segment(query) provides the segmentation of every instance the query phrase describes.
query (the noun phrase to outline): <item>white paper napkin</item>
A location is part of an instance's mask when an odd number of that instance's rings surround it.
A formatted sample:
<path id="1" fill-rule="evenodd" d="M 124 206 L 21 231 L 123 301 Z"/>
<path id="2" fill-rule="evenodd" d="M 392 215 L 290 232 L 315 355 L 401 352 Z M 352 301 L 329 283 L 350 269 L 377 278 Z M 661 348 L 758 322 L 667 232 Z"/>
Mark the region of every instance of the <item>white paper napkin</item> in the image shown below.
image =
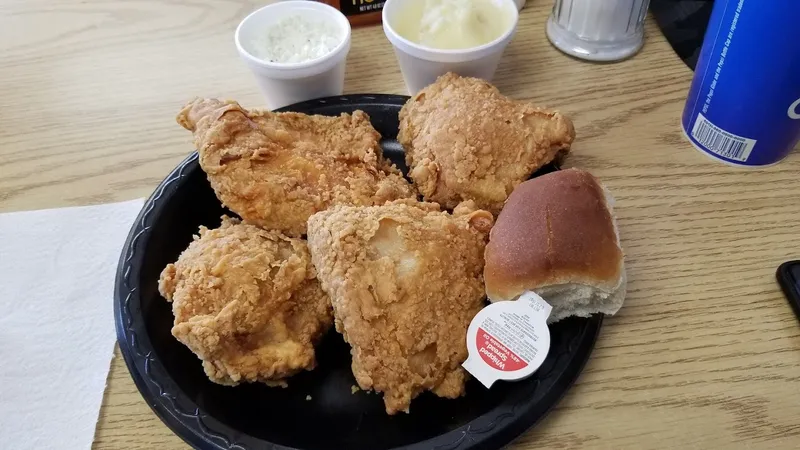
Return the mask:
<path id="1" fill-rule="evenodd" d="M 115 341 L 113 310 L 113 291 L 115 270 L 125 238 L 143 203 L 141 199 L 115 204 L 0 214 L 0 447 L 11 449 L 90 449 L 92 442 Z"/>

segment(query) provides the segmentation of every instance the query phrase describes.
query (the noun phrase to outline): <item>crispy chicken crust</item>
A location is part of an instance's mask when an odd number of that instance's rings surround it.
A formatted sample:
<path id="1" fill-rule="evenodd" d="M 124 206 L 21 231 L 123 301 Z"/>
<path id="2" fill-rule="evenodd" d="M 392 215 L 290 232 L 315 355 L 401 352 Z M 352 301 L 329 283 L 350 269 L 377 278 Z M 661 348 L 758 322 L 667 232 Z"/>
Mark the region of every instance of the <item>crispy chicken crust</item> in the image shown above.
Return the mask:
<path id="1" fill-rule="evenodd" d="M 307 245 L 304 241 L 242 223 L 224 216 L 218 229 L 200 228 L 199 234 L 175 262 L 164 269 L 159 279 L 159 292 L 173 304 L 174 322 L 172 334 L 199 357 L 209 378 L 218 384 L 235 385 L 241 382 L 263 382 L 270 385 L 285 385 L 285 378 L 303 370 L 313 369 L 315 365 L 314 345 L 331 326 L 333 318 L 329 299 L 316 280 Z"/>
<path id="2" fill-rule="evenodd" d="M 425 390 L 430 390 L 440 397 L 455 398 L 463 394 L 467 375 L 461 365 L 467 356 L 465 337 L 469 322 L 484 305 L 483 252 L 493 217 L 486 211 L 476 210 L 471 202 L 457 207 L 453 215 L 440 211 L 437 204 L 400 200 L 382 206 L 366 207 L 336 206 L 312 216 L 309 221 L 309 247 L 322 287 L 331 296 L 337 329 L 352 347 L 352 370 L 360 388 L 384 393 L 386 413 L 408 412 L 411 400 Z"/>
<path id="3" fill-rule="evenodd" d="M 200 156 L 200 164 L 220 201 L 247 222 L 267 228 L 281 231 L 291 236 L 299 236 L 305 233 L 307 220 L 311 215 L 332 205 L 373 205 L 396 199 L 415 197 L 416 192 L 393 165 L 383 158 L 379 143 L 380 135 L 372 126 L 366 113 L 360 111 L 333 117 L 243 109 L 237 102 L 225 102 L 214 99 L 195 99 L 184 107 L 177 117 L 178 123 L 194 133 L 195 144 Z"/>
<path id="4" fill-rule="evenodd" d="M 398 139 L 405 148 L 410 177 L 426 201 L 436 202 L 449 209 L 466 200 L 474 200 L 479 207 L 498 215 L 506 199 L 517 185 L 529 178 L 533 172 L 550 162 L 561 152 L 568 152 L 575 135 L 573 124 L 568 118 L 557 112 L 507 98 L 488 82 L 474 78 L 466 78 L 449 72 L 411 98 L 400 111 L 400 127 Z"/>

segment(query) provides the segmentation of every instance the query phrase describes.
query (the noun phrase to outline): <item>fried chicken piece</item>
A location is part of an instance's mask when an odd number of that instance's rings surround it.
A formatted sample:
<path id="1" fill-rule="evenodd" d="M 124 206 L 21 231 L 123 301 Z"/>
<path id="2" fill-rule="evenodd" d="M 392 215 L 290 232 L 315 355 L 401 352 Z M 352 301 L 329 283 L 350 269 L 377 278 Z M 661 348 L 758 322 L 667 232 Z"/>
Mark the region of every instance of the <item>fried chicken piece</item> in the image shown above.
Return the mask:
<path id="1" fill-rule="evenodd" d="M 323 288 L 331 297 L 337 329 L 351 346 L 352 371 L 361 389 L 383 392 L 387 413 L 408 412 L 411 400 L 427 389 L 442 397 L 455 398 L 463 394 L 467 375 L 461 365 L 467 356 L 466 333 L 470 321 L 484 305 L 483 252 L 493 218 L 487 211 L 475 210 L 472 203 L 459 206 L 452 215 L 440 211 L 437 204 L 400 200 L 382 206 L 366 207 L 336 206 L 310 217 L 308 239 L 313 261 Z"/>
<path id="2" fill-rule="evenodd" d="M 218 229 L 200 228 L 199 234 L 173 265 L 169 264 L 160 275 L 159 290 L 162 296 L 173 303 L 174 323 L 172 334 L 202 359 L 206 375 L 216 383 L 227 385 L 259 381 L 271 385 L 286 385 L 284 379 L 303 370 L 313 369 L 315 365 L 314 345 L 334 322 L 329 299 L 316 279 L 306 243 L 299 239 L 289 238 L 277 232 L 264 230 L 224 216 Z"/>
<path id="3" fill-rule="evenodd" d="M 416 197 L 415 191 L 398 170 L 383 157 L 379 144 L 380 135 L 372 126 L 366 113 L 359 111 L 334 117 L 252 110 L 248 111 L 235 102 L 224 102 L 213 99 L 195 99 L 184 107 L 177 117 L 178 123 L 194 133 L 195 144 L 200 156 L 199 162 L 217 196 L 223 204 L 249 223 L 281 231 L 294 237 L 305 233 L 307 219 L 314 213 L 336 204 L 361 205 L 382 204 L 388 200 Z"/>
<path id="4" fill-rule="evenodd" d="M 568 152 L 575 135 L 572 121 L 559 113 L 507 98 L 488 82 L 474 78 L 467 78 L 449 73 L 438 78 L 436 82 L 422 90 L 405 104 L 400 113 L 400 126 L 398 139 L 405 149 L 409 175 L 425 200 L 439 203 L 446 208 L 452 208 L 464 200 L 474 200 L 478 206 L 497 215 L 507 198 L 516 186 L 530 177 L 532 173 L 554 159 L 559 152 Z"/>

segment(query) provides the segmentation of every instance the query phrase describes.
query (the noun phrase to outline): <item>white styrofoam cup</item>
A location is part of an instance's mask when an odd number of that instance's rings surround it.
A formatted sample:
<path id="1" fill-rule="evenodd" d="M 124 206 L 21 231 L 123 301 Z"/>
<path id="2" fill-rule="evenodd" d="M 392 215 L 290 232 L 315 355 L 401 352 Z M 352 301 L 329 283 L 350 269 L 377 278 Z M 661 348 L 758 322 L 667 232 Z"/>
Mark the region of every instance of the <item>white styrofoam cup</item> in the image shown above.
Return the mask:
<path id="1" fill-rule="evenodd" d="M 326 4 L 316 2 L 292 0 L 270 4 L 255 11 L 242 20 L 235 32 L 235 44 L 242 59 L 253 73 L 270 109 L 275 109 L 291 104 L 316 98 L 343 94 L 346 59 L 350 48 L 351 32 L 349 21 L 340 11 Z M 309 61 L 297 63 L 274 63 L 258 58 L 253 51 L 252 42 L 271 25 L 289 15 L 298 13 L 319 20 L 326 20 L 342 30 L 343 39 L 331 52 L 319 58 Z"/>
<path id="2" fill-rule="evenodd" d="M 409 94 L 414 95 L 423 88 L 431 84 L 440 76 L 448 72 L 453 72 L 463 76 L 475 77 L 491 81 L 504 50 L 513 37 L 517 28 L 518 16 L 517 3 L 513 0 L 499 0 L 504 6 L 512 17 L 510 28 L 498 38 L 484 45 L 466 49 L 436 49 L 415 43 L 399 35 L 392 27 L 392 19 L 397 15 L 399 10 L 414 1 L 425 1 L 423 0 L 387 0 L 384 6 L 382 16 L 385 35 L 392 44 Z"/>

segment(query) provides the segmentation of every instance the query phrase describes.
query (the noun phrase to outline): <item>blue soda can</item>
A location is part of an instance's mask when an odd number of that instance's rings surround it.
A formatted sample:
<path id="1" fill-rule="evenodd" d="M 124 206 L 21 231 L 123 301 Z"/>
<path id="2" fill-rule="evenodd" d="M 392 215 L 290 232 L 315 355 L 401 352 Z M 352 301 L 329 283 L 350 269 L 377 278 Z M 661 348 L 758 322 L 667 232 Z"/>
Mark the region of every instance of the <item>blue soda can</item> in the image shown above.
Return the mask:
<path id="1" fill-rule="evenodd" d="M 800 140 L 800 30 L 800 0 L 716 0 L 700 54 L 682 118 L 682 127 L 690 142 L 697 148 L 711 157 L 734 165 L 754 167 L 774 164 L 785 158 Z"/>

